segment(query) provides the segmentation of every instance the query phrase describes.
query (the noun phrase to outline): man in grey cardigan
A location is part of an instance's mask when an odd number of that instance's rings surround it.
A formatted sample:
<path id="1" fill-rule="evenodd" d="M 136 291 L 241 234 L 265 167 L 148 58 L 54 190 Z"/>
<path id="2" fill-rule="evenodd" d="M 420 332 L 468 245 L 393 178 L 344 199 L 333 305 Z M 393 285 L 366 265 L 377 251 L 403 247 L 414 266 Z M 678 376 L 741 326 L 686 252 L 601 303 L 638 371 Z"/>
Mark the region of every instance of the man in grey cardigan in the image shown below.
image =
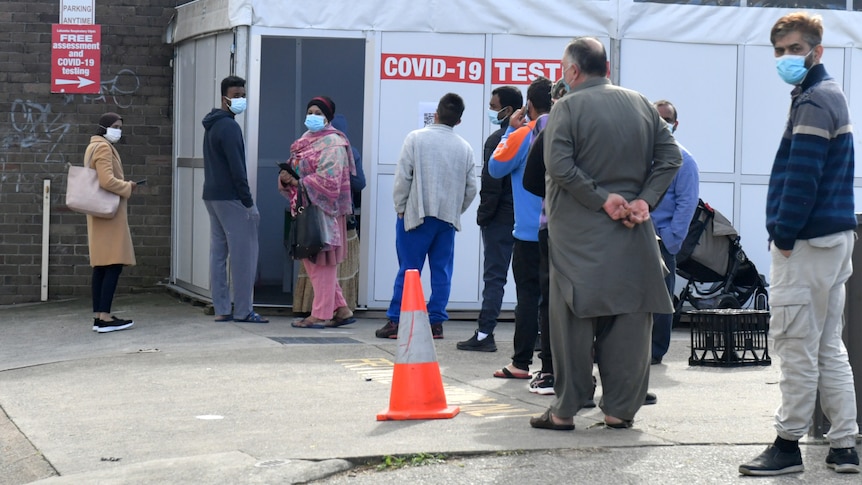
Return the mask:
<path id="1" fill-rule="evenodd" d="M 460 230 L 460 216 L 469 207 L 477 192 L 474 170 L 474 155 L 470 144 L 454 132 L 453 127 L 460 123 L 465 106 L 462 97 L 450 92 L 441 98 L 438 104 L 433 124 L 408 134 L 403 145 L 396 169 L 393 193 L 394 206 L 397 214 L 396 227 L 396 251 L 399 263 L 399 270 L 395 280 L 393 294 L 387 314 L 388 322 L 375 332 L 378 338 L 397 338 L 404 278 L 407 269 L 421 270 L 427 257 L 431 273 L 431 294 L 427 305 L 433 338 L 443 339 L 442 323 L 448 319 L 446 308 L 449 299 L 454 258 L 454 232 Z"/>

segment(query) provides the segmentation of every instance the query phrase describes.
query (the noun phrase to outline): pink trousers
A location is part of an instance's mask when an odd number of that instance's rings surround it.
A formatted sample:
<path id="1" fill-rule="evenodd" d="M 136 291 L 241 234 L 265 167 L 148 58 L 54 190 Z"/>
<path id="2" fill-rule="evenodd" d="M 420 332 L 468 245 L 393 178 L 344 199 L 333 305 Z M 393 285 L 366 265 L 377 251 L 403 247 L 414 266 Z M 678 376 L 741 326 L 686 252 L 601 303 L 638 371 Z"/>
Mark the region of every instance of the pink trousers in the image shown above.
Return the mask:
<path id="1" fill-rule="evenodd" d="M 311 315 L 316 318 L 324 320 L 330 320 L 337 309 L 347 305 L 342 293 L 342 290 L 337 279 L 337 265 L 317 265 L 307 259 L 303 259 L 302 261 L 311 282 L 314 294 Z"/>

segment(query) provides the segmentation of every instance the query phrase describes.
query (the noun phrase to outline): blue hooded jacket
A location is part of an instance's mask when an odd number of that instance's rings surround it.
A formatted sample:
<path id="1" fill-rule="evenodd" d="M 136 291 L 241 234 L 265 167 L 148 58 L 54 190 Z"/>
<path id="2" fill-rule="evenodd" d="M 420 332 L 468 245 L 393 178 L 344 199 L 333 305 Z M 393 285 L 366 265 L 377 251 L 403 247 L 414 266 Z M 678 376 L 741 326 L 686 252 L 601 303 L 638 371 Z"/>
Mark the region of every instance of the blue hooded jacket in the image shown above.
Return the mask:
<path id="1" fill-rule="evenodd" d="M 201 120 L 205 130 L 203 143 L 204 165 L 204 173 L 203 200 L 239 200 L 248 209 L 254 205 L 248 182 L 243 135 L 238 123 L 234 120 L 234 114 L 219 108 L 215 108 Z"/>

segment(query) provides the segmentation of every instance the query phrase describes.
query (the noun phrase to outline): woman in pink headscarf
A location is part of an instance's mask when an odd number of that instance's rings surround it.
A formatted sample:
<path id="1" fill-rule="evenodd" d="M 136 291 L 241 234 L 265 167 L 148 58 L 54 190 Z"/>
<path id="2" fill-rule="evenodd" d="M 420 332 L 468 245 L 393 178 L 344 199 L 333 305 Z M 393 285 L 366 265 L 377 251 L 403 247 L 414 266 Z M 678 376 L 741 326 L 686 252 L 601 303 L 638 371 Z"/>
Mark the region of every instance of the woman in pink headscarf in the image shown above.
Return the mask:
<path id="1" fill-rule="evenodd" d="M 291 323 L 296 328 L 313 328 L 336 327 L 356 322 L 352 312 L 345 300 L 337 278 L 337 267 L 347 256 L 346 216 L 352 213 L 352 194 L 350 186 L 350 175 L 355 173 L 355 165 L 348 139 L 330 124 L 335 112 L 335 104 L 329 97 L 320 96 L 311 99 L 307 106 L 305 125 L 308 130 L 292 144 L 289 163 L 300 176 L 299 182 L 284 170 L 279 173 L 279 191 L 291 201 L 291 208 L 295 210 L 299 183 L 304 187 L 312 204 L 318 206 L 325 215 L 329 239 L 325 248 L 314 257 L 302 259 L 302 263 L 311 281 L 314 294 L 311 315 Z"/>

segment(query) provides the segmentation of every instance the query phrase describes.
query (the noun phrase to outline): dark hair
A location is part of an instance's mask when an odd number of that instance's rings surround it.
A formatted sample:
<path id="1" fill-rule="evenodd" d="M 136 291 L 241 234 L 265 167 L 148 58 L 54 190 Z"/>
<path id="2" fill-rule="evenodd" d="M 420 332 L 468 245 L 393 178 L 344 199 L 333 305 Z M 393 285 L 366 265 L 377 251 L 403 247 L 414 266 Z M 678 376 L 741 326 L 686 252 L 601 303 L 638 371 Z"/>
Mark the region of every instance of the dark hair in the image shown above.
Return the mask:
<path id="1" fill-rule="evenodd" d="M 782 17 L 776 22 L 771 30 L 770 37 L 770 41 L 774 45 L 778 39 L 783 37 L 792 32 L 796 31 L 800 33 L 804 41 L 812 47 L 821 44 L 823 33 L 822 18 L 818 15 L 813 16 L 805 12 L 795 12 Z"/>
<path id="2" fill-rule="evenodd" d="M 461 119 L 465 106 L 463 99 L 458 94 L 452 93 L 446 93 L 440 100 L 437 107 L 437 111 L 438 121 L 443 124 L 453 127 L 458 124 Z"/>
<path id="3" fill-rule="evenodd" d="M 539 76 L 529 85 L 527 92 L 527 98 L 533 108 L 539 113 L 545 113 L 550 111 L 552 103 L 551 100 L 551 91 L 552 83 L 547 77 Z"/>
<path id="4" fill-rule="evenodd" d="M 228 76 L 222 80 L 221 85 L 221 95 L 226 96 L 229 88 L 234 87 L 245 87 L 246 83 L 244 79 L 237 76 Z"/>
<path id="5" fill-rule="evenodd" d="M 670 101 L 662 99 L 657 101 L 652 104 L 657 108 L 661 106 L 666 106 L 670 108 L 673 114 L 673 122 L 677 121 L 678 117 L 678 112 L 676 108 Z"/>
<path id="6" fill-rule="evenodd" d="M 583 36 L 574 38 L 568 45 L 566 49 L 566 54 L 571 62 L 579 67 L 582 72 L 589 76 L 595 76 L 606 77 L 607 73 L 607 55 L 603 44 L 596 38 Z"/>
<path id="7" fill-rule="evenodd" d="M 107 132 L 107 128 L 111 127 L 116 121 L 124 119 L 118 114 L 113 112 L 107 112 L 100 117 L 96 131 L 96 135 L 105 135 Z"/>
<path id="8" fill-rule="evenodd" d="M 497 95 L 500 102 L 501 108 L 512 107 L 513 111 L 519 109 L 523 106 L 523 96 L 521 92 L 517 87 L 508 85 L 495 88 L 492 92 L 492 95 Z"/>

